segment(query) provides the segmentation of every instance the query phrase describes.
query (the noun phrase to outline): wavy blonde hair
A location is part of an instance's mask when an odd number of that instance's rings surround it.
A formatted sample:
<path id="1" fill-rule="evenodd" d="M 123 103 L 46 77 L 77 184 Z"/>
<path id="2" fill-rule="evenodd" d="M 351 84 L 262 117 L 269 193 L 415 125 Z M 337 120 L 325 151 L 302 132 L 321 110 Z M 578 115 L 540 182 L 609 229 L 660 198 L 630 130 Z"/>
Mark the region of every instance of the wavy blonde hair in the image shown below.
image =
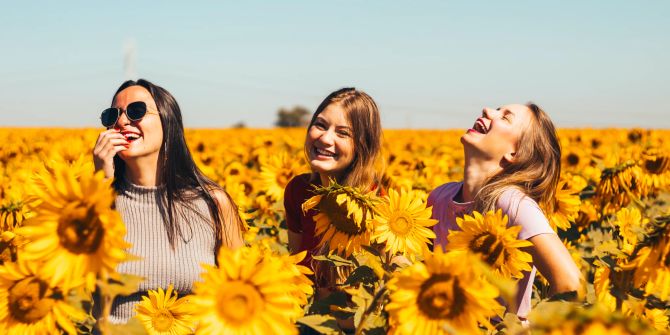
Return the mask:
<path id="1" fill-rule="evenodd" d="M 505 190 L 511 187 L 519 190 L 534 200 L 546 211 L 554 211 L 554 198 L 557 185 L 560 179 L 561 161 L 561 148 L 554 124 L 544 110 L 534 103 L 526 103 L 532 114 L 530 125 L 523 131 L 519 140 L 514 160 L 503 166 L 503 170 L 491 177 L 487 181 L 474 198 L 474 210 L 484 212 L 495 209 L 498 199 Z"/>

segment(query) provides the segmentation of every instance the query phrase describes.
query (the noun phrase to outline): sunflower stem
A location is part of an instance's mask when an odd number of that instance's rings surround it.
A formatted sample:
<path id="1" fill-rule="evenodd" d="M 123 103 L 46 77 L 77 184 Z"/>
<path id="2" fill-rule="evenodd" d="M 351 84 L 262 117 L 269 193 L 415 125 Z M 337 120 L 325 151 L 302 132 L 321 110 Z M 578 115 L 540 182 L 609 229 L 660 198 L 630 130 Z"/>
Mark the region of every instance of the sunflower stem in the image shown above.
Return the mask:
<path id="1" fill-rule="evenodd" d="M 100 302 L 101 306 L 102 314 L 98 320 L 98 323 L 101 334 L 109 334 L 109 324 L 108 320 L 111 313 L 112 302 L 108 295 L 109 289 L 108 279 L 107 276 L 103 276 L 99 282 L 101 297 Z"/>
<path id="2" fill-rule="evenodd" d="M 621 183 L 621 185 L 624 189 L 626 192 L 628 196 L 633 202 L 640 210 L 644 211 L 646 208 L 645 204 L 636 196 L 635 196 L 629 188 L 623 183 Z"/>
<path id="3" fill-rule="evenodd" d="M 373 298 L 370 304 L 363 314 L 359 323 L 356 330 L 355 335 L 361 335 L 364 329 L 365 323 L 370 314 L 373 312 L 377 303 L 386 292 L 386 288 L 383 282 L 379 289 Z"/>

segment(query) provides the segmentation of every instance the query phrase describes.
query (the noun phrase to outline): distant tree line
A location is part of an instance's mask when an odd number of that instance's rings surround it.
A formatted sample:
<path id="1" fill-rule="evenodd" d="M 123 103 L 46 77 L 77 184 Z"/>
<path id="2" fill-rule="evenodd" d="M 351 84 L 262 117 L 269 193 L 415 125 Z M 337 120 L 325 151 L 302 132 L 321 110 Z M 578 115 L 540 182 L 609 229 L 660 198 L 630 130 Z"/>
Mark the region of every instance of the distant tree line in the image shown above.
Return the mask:
<path id="1" fill-rule="evenodd" d="M 277 113 L 277 119 L 274 126 L 281 127 L 305 127 L 309 124 L 311 112 L 306 108 L 302 106 L 294 106 L 292 109 L 280 108 Z"/>

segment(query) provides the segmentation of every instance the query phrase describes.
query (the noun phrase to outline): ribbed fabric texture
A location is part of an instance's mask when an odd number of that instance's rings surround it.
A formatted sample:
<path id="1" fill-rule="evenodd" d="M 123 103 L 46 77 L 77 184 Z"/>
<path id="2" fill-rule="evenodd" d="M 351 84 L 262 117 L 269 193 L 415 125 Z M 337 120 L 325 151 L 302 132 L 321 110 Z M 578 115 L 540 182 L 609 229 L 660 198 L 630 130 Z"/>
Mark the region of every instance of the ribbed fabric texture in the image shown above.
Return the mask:
<path id="1" fill-rule="evenodd" d="M 202 271 L 201 264 L 215 264 L 215 234 L 209 222 L 211 217 L 206 202 L 200 197 L 191 203 L 201 216 L 191 210 L 186 211 L 185 220 L 178 216 L 179 223 L 182 228 L 183 238 L 177 236 L 174 250 L 171 248 L 161 210 L 165 210 L 159 198 L 164 192 L 164 187 L 146 187 L 135 185 L 125 181 L 116 198 L 116 207 L 126 225 L 127 233 L 125 240 L 132 244 L 129 253 L 142 258 L 141 260 L 122 263 L 117 268 L 118 272 L 136 275 L 146 278 L 139 286 L 139 292 L 129 296 L 117 297 L 114 301 L 110 318 L 110 323 L 126 323 L 135 313 L 134 306 L 148 290 L 155 290 L 160 287 L 166 289 L 171 283 L 180 296 L 191 293 L 193 283 L 199 280 Z"/>

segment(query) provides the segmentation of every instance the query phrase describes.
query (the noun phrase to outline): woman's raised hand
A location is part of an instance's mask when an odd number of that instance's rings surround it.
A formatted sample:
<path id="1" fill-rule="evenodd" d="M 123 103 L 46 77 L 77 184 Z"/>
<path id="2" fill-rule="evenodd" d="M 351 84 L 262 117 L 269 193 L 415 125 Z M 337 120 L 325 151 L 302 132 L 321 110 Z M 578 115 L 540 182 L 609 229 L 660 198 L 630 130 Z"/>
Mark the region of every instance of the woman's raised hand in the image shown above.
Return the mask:
<path id="1" fill-rule="evenodd" d="M 129 144 L 124 135 L 122 135 L 117 129 L 108 129 L 100 134 L 93 150 L 93 156 L 95 168 L 96 171 L 103 170 L 106 178 L 114 178 L 114 166 L 113 157 L 119 152 L 127 149 Z"/>

